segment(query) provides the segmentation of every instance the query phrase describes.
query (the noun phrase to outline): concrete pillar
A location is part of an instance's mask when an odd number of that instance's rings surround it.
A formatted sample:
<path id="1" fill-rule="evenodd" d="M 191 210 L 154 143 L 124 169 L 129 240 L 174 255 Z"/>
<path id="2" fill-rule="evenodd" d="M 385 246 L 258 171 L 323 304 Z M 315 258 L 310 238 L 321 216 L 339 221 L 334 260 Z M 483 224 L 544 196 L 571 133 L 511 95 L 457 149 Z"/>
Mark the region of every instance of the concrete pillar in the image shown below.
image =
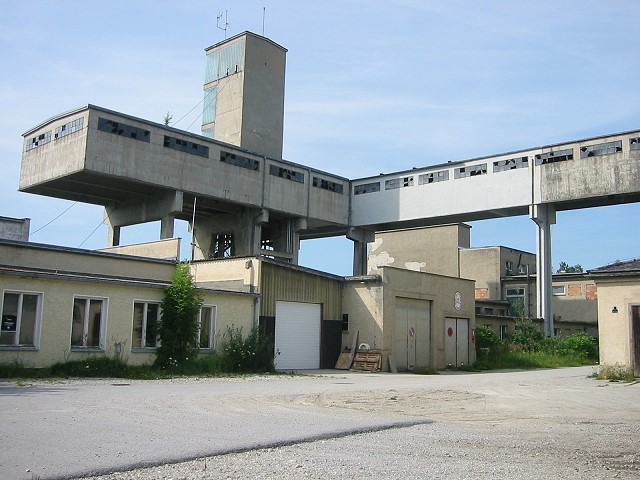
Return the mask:
<path id="1" fill-rule="evenodd" d="M 121 227 L 117 226 L 110 225 L 109 222 L 106 222 L 108 227 L 108 246 L 118 246 L 120 243 L 120 237 Z"/>
<path id="2" fill-rule="evenodd" d="M 550 337 L 554 336 L 554 325 L 552 303 L 552 269 L 551 246 L 551 225 L 556 223 L 556 214 L 554 206 L 550 204 L 538 204 L 530 206 L 530 216 L 537 226 L 537 232 L 536 237 L 537 243 L 537 255 L 536 259 L 537 275 L 536 290 L 537 288 L 537 316 L 544 319 L 545 336 Z"/>
<path id="3" fill-rule="evenodd" d="M 180 191 L 174 191 L 160 196 L 156 199 L 143 202 L 125 205 L 111 205 L 105 206 L 104 215 L 104 223 L 108 225 L 108 244 L 111 246 L 117 246 L 120 242 L 120 227 L 124 226 L 133 225 L 160 220 L 161 224 L 160 239 L 172 238 L 174 233 L 174 220 L 177 214 L 181 213 L 183 205 L 183 193 Z"/>
<path id="4" fill-rule="evenodd" d="M 173 238 L 174 232 L 174 225 L 175 215 L 165 215 L 161 220 L 160 239 L 166 239 Z"/>
<path id="5" fill-rule="evenodd" d="M 375 232 L 359 228 L 350 227 L 347 232 L 347 237 L 354 242 L 353 273 L 354 276 L 366 275 L 368 270 L 367 259 L 367 244 L 375 240 Z"/>

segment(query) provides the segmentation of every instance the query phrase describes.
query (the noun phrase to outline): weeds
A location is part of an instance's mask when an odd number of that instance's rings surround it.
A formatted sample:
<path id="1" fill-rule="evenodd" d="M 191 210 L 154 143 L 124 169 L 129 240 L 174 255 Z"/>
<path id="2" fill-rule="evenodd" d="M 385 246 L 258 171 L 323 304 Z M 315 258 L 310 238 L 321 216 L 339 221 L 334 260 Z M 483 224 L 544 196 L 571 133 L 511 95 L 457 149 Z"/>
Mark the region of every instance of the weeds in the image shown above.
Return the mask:
<path id="1" fill-rule="evenodd" d="M 607 366 L 602 366 L 599 371 L 596 375 L 596 378 L 600 380 L 607 380 L 615 382 L 621 382 L 630 383 L 636 381 L 635 377 L 634 372 L 631 368 L 621 365 L 609 365 Z"/>

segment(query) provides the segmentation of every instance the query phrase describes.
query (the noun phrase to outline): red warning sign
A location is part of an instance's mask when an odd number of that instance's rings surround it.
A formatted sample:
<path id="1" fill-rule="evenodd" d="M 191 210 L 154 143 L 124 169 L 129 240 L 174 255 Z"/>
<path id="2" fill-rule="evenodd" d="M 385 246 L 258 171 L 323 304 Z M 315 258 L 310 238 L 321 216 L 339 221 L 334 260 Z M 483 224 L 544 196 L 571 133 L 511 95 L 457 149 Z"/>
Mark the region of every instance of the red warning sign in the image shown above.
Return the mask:
<path id="1" fill-rule="evenodd" d="M 447 331 L 448 336 L 451 337 L 452 337 L 454 333 L 454 329 L 451 327 L 449 327 Z"/>

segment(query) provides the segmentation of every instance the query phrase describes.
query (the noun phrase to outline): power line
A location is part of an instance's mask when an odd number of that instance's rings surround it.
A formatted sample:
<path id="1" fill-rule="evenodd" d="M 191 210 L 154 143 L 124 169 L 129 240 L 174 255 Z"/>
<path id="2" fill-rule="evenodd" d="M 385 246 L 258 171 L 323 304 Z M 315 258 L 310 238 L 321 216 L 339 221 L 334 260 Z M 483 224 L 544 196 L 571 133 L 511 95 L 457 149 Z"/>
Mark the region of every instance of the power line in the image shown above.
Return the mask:
<path id="1" fill-rule="evenodd" d="M 74 202 L 61 213 L 44 225 L 38 229 L 33 232 L 30 233 L 31 236 L 39 232 L 59 218 L 72 208 L 73 206 L 77 204 L 77 200 L 76 202 Z"/>
<path id="2" fill-rule="evenodd" d="M 101 221 L 95 229 L 79 244 L 77 248 L 80 248 L 103 224 L 105 222 Z"/>

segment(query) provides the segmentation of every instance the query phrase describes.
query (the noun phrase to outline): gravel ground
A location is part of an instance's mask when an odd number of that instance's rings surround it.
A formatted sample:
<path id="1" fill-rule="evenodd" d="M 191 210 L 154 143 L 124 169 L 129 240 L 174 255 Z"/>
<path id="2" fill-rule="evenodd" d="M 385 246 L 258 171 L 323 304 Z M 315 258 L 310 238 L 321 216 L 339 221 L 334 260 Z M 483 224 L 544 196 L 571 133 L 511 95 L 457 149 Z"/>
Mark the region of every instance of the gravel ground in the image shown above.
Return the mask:
<path id="1" fill-rule="evenodd" d="M 405 427 L 200 458 L 184 462 L 84 478 L 88 480 L 126 480 L 141 479 L 176 480 L 238 478 L 248 479 L 267 478 L 289 479 L 308 478 L 438 478 L 551 479 L 570 478 L 581 479 L 640 478 L 640 384 L 615 384 L 587 378 L 592 368 L 494 373 L 442 375 L 416 382 L 416 376 L 365 375 L 335 372 L 320 376 L 320 383 L 299 381 L 305 387 L 293 392 L 261 396 L 260 402 L 291 408 L 320 408 L 342 414 L 350 412 L 354 415 L 372 414 L 423 419 L 429 423 Z M 335 389 L 337 384 L 343 384 L 344 390 Z"/>

